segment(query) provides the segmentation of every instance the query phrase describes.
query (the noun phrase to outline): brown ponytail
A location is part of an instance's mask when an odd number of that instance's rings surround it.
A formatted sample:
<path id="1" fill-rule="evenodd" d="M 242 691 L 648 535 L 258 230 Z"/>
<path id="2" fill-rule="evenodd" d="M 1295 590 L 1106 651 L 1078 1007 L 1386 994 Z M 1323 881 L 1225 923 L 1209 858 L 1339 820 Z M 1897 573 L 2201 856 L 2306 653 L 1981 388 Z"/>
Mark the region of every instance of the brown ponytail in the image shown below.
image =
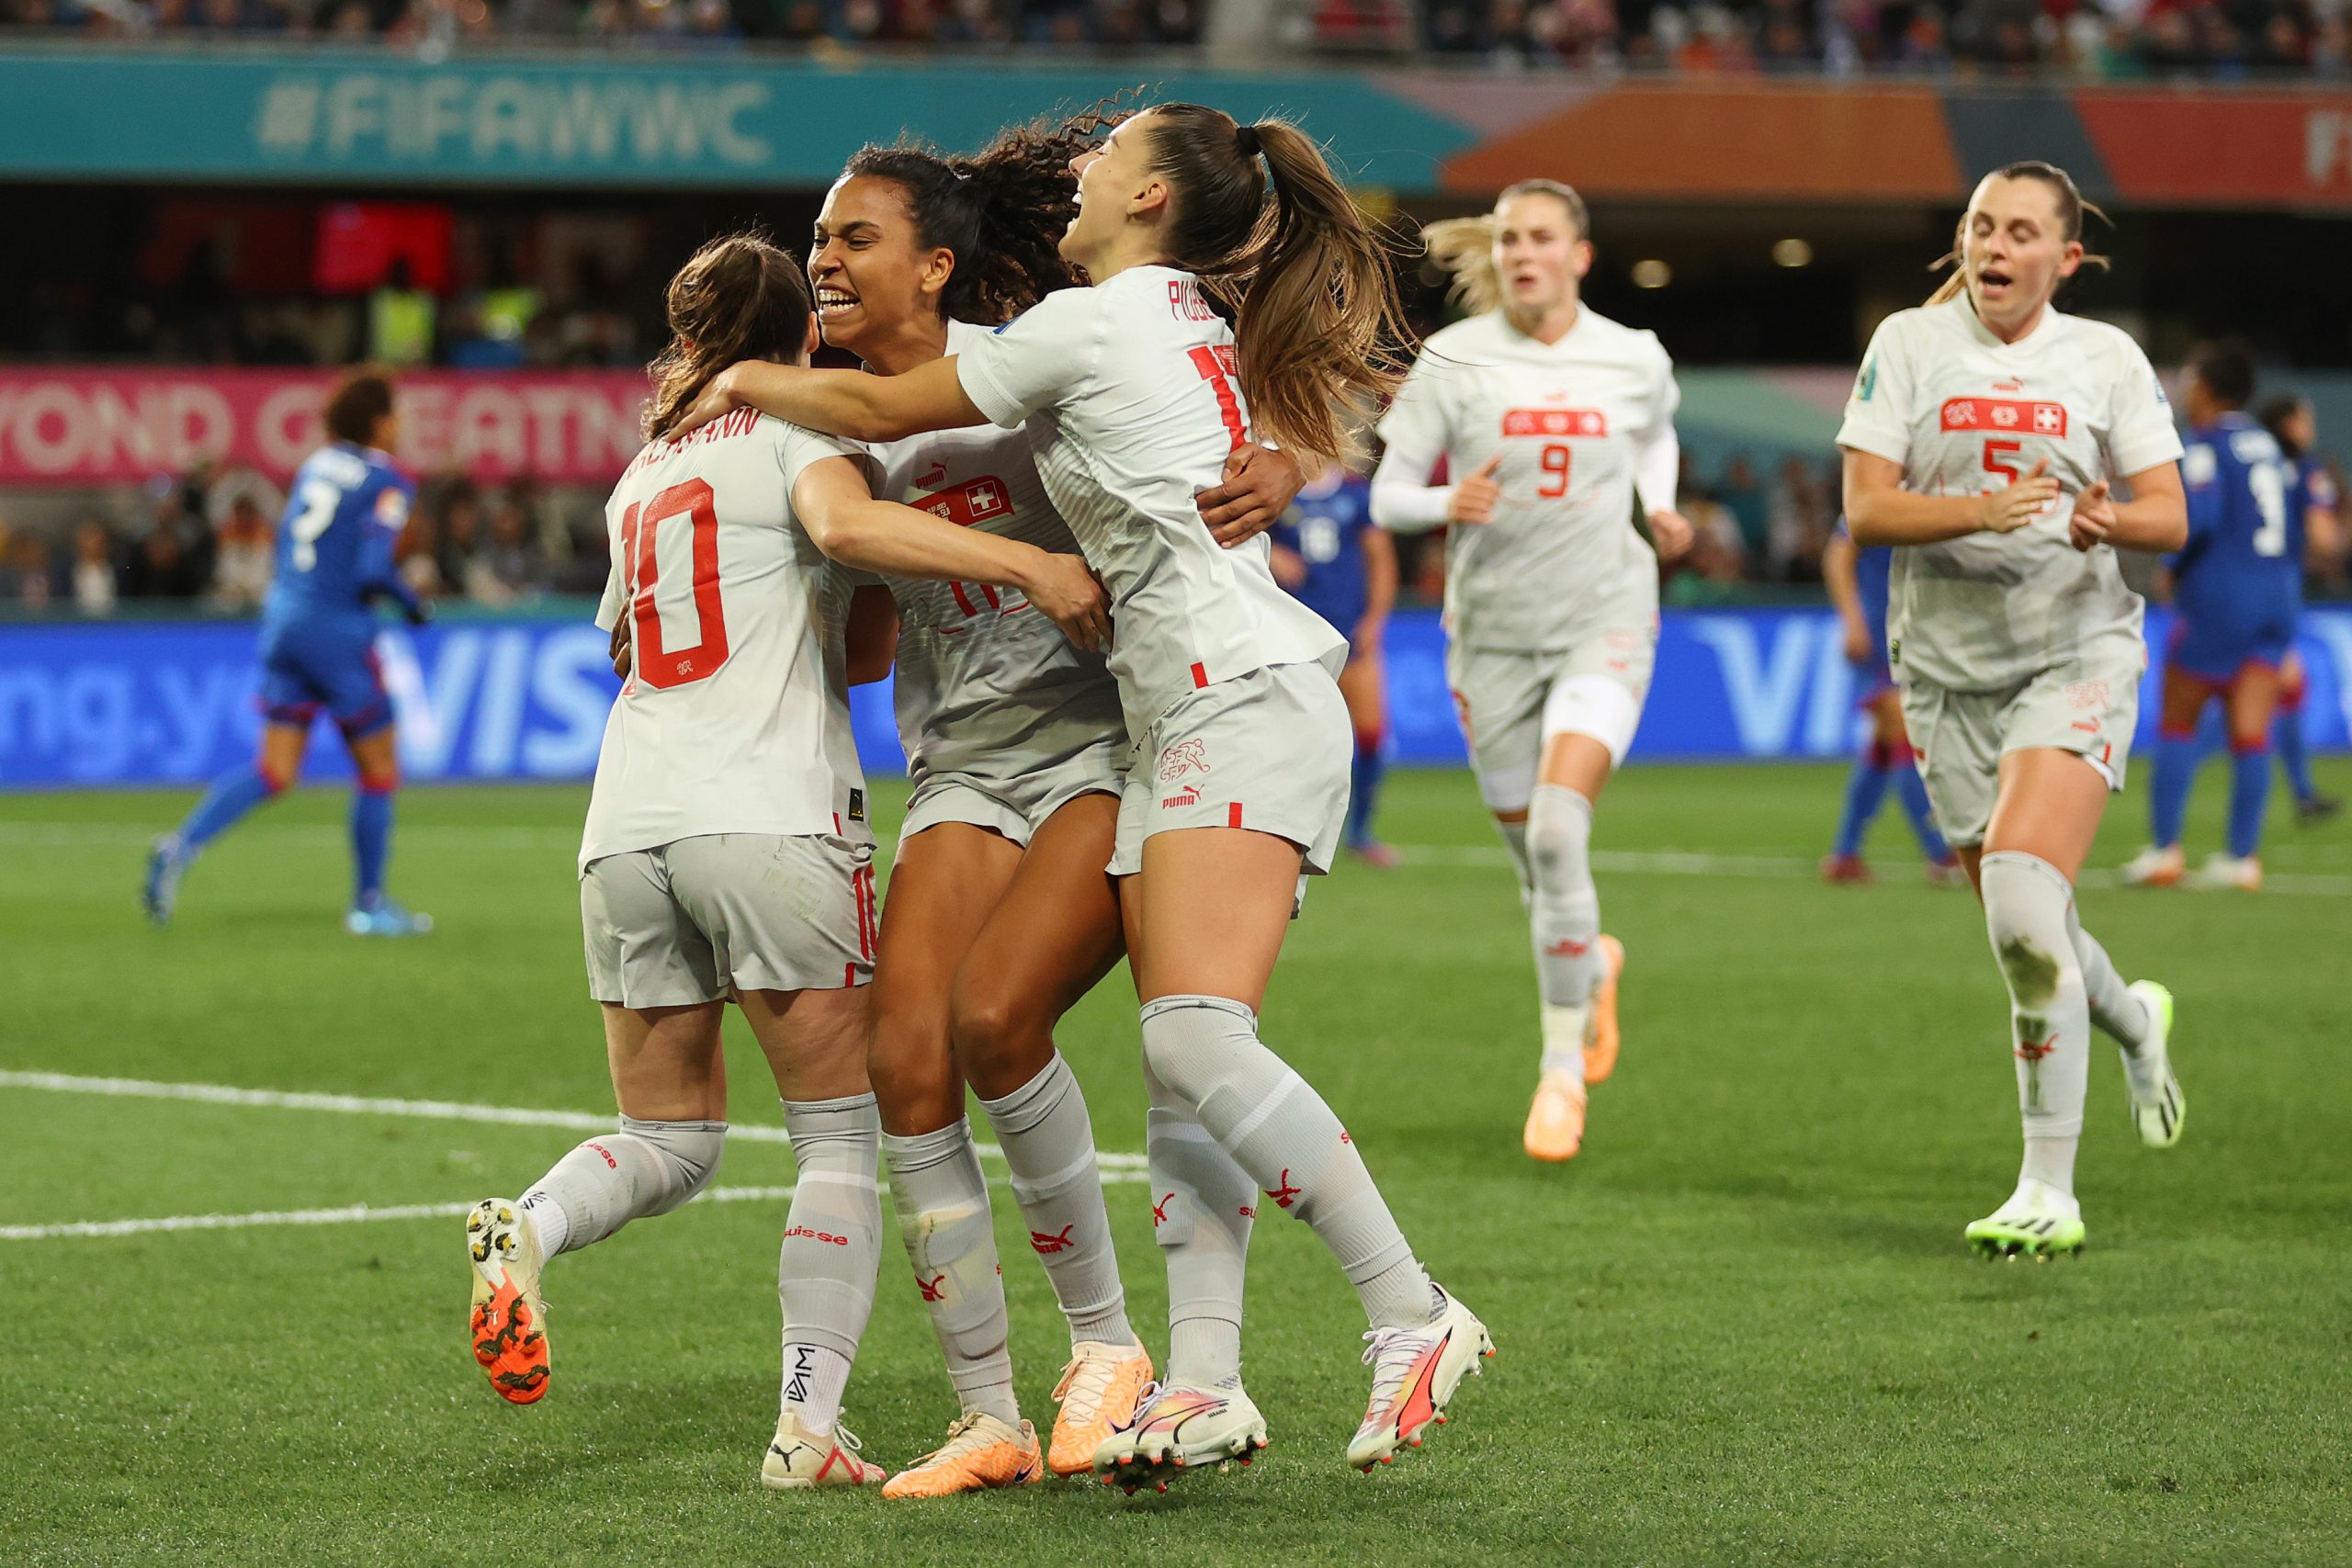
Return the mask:
<path id="1" fill-rule="evenodd" d="M 1413 338 L 1404 323 L 1385 243 L 1369 226 L 1312 140 L 1285 121 L 1269 119 L 1244 128 L 1218 109 L 1177 103 L 1148 109 L 1149 166 L 1170 185 L 1167 250 L 1171 264 L 1200 275 L 1204 285 L 1234 310 L 1239 377 L 1256 423 L 1310 465 L 1337 457 L 1347 443 L 1338 402 L 1350 392 L 1385 399 L 1397 386 Z"/>
<path id="2" fill-rule="evenodd" d="M 1985 178 L 2035 179 L 2050 186 L 2055 197 L 2064 241 L 2081 241 L 2086 212 L 2095 216 L 2112 229 L 2112 220 L 2100 208 L 2084 198 L 2075 182 L 2064 169 L 2041 160 L 2021 160 L 1992 171 Z M 1964 210 L 1956 227 L 1952 249 L 1930 265 L 1931 272 L 1950 265 L 1953 269 L 1925 302 L 1931 306 L 1949 302 L 1965 293 L 1966 284 L 1962 260 L 1969 216 Z M 2105 269 L 2112 265 L 2109 257 L 2086 253 L 2083 264 Z"/>
<path id="3" fill-rule="evenodd" d="M 741 359 L 795 360 L 805 348 L 810 315 L 810 293 L 798 262 L 758 232 L 745 231 L 713 239 L 701 246 L 671 279 L 666 295 L 666 314 L 674 337 L 646 367 L 653 387 L 643 419 L 644 433 L 650 439 L 662 439 L 681 421 L 710 380 L 727 367 Z"/>
<path id="4" fill-rule="evenodd" d="M 1447 297 L 1471 314 L 1485 314 L 1501 308 L 1504 302 L 1502 279 L 1492 253 L 1498 224 L 1495 214 L 1504 203 L 1519 196 L 1536 194 L 1550 196 L 1561 203 L 1578 241 L 1590 238 L 1589 213 L 1582 197 L 1570 186 L 1548 179 L 1535 178 L 1514 183 L 1498 193 L 1494 211 L 1468 218 L 1440 220 L 1425 226 L 1421 231 L 1430 258 L 1452 277 Z"/>

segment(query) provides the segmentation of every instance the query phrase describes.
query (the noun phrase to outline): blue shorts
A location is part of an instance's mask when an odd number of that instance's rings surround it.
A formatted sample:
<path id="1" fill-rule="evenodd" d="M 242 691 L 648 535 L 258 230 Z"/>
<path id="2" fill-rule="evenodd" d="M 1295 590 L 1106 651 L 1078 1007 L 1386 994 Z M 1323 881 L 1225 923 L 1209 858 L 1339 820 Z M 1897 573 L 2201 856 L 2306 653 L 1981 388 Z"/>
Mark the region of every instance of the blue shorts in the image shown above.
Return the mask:
<path id="1" fill-rule="evenodd" d="M 322 709 L 332 715 L 345 739 L 356 740 L 382 730 L 393 722 L 393 710 L 373 645 L 374 627 L 307 626 L 299 623 L 264 629 L 261 650 L 262 669 L 260 705 L 269 723 L 309 726 Z"/>
<path id="2" fill-rule="evenodd" d="M 2221 619 L 2193 620 L 2184 615 L 2176 621 L 2167 649 L 2167 666 L 2209 685 L 2227 685 L 2248 664 L 2263 664 L 2277 670 L 2283 662 L 2293 639 L 2292 623 L 2263 619 L 2243 624 Z"/>

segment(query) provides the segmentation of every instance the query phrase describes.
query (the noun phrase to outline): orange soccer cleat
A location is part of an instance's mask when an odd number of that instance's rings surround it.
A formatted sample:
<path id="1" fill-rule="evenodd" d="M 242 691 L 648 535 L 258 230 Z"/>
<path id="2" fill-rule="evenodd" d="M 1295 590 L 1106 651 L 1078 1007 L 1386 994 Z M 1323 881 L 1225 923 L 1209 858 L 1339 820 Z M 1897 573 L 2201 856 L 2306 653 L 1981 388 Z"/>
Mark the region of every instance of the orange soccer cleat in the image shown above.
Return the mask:
<path id="1" fill-rule="evenodd" d="M 1017 1486 L 1040 1482 L 1045 1470 L 1035 1427 L 1023 1419 L 1016 1428 L 982 1411 L 967 1412 L 949 1427 L 946 1443 L 888 1481 L 881 1495 L 890 1499 L 943 1497 L 979 1490 Z"/>
<path id="2" fill-rule="evenodd" d="M 1602 978 L 1593 996 L 1590 1025 L 1585 1047 L 1585 1081 L 1589 1086 L 1607 1080 L 1617 1062 L 1621 1041 L 1618 1010 L 1619 979 L 1625 962 L 1624 947 L 1616 938 L 1604 934 L 1597 938 L 1605 967 Z"/>
<path id="3" fill-rule="evenodd" d="M 1048 1464 L 1054 1475 L 1068 1476 L 1091 1472 L 1096 1450 L 1108 1437 L 1132 1421 L 1144 1389 L 1151 1381 L 1154 1370 L 1149 1355 L 1138 1342 L 1123 1347 L 1097 1341 L 1080 1341 L 1072 1347 L 1072 1357 L 1053 1393 L 1059 1405 L 1052 1431 Z"/>
<path id="4" fill-rule="evenodd" d="M 1573 1157 L 1579 1150 L 1585 1124 L 1588 1098 L 1585 1086 L 1577 1083 L 1565 1071 L 1542 1076 L 1523 1131 L 1523 1147 L 1532 1158 L 1557 1163 Z"/>
<path id="5" fill-rule="evenodd" d="M 514 1404 L 529 1404 L 543 1397 L 548 1378 L 549 1352 L 544 1331 L 545 1307 L 538 1288 L 543 1263 L 533 1222 L 508 1200 L 488 1199 L 476 1205 L 468 1217 L 466 1228 L 469 1257 L 474 1278 L 469 1329 L 474 1354 L 498 1395 Z"/>

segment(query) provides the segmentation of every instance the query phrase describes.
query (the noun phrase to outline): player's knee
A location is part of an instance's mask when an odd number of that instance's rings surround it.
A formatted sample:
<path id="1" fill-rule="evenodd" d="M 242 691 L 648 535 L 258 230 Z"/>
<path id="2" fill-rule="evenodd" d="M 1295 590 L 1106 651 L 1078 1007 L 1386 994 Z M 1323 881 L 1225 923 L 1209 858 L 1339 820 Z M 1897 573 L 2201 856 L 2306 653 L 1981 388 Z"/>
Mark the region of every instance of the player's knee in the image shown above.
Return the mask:
<path id="1" fill-rule="evenodd" d="M 375 769 L 362 769 L 358 776 L 356 787 L 360 793 L 368 795 L 388 795 L 397 793 L 401 786 L 401 775 L 397 766 L 389 765 Z"/>
<path id="2" fill-rule="evenodd" d="M 610 1141 L 617 1147 L 607 1152 L 617 1160 L 626 1159 L 633 1168 L 628 1173 L 639 1190 L 636 1212 L 640 1215 L 661 1214 L 674 1210 L 701 1193 L 714 1178 L 723 1152 L 726 1122 L 701 1121 L 647 1121 L 623 1116 L 620 1135 Z"/>
<path id="3" fill-rule="evenodd" d="M 1984 853 L 1980 864 L 1980 882 L 1989 940 L 2013 1000 L 2020 1007 L 2046 1008 L 2064 987 L 2082 984 L 2067 917 L 2073 899 L 2072 886 L 2055 866 L 2037 856 L 2012 850 Z"/>
<path id="4" fill-rule="evenodd" d="M 1527 821 L 1527 848 L 1530 863 L 1540 883 L 1552 884 L 1586 875 L 1586 863 L 1592 816 L 1592 805 L 1580 794 L 1561 784 L 1539 784 L 1532 794 Z"/>
<path id="5" fill-rule="evenodd" d="M 1354 745 L 1357 753 L 1361 755 L 1377 754 L 1385 739 L 1385 728 L 1378 724 L 1367 725 L 1359 725 L 1354 728 Z"/>
<path id="6" fill-rule="evenodd" d="M 292 784 L 291 772 L 264 761 L 256 765 L 255 773 L 267 797 L 275 797 L 284 793 Z"/>
<path id="7" fill-rule="evenodd" d="M 1179 1100 L 1194 1107 L 1202 1105 L 1215 1088 L 1231 1057 L 1228 1044 L 1256 1041 L 1256 1013 L 1238 1000 L 1201 995 L 1159 997 L 1141 1009 L 1142 1048 L 1146 1068 Z"/>
<path id="8" fill-rule="evenodd" d="M 867 1074 L 879 1103 L 900 1115 L 930 1108 L 952 1121 L 962 1110 L 962 1087 L 949 1045 L 950 1021 L 942 1009 L 895 1008 L 876 1012 L 867 1050 Z"/>

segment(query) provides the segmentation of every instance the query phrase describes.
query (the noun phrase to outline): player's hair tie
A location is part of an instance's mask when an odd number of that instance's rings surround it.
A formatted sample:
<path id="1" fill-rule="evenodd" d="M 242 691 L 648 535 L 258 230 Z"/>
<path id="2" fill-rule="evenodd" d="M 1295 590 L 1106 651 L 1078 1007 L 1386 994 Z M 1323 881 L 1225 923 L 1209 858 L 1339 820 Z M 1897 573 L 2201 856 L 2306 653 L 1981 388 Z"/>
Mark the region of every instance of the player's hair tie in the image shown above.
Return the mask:
<path id="1" fill-rule="evenodd" d="M 1258 129 L 1255 125 L 1238 125 L 1237 129 L 1236 141 L 1238 150 L 1245 158 L 1254 158 L 1261 153 L 1261 140 Z"/>

